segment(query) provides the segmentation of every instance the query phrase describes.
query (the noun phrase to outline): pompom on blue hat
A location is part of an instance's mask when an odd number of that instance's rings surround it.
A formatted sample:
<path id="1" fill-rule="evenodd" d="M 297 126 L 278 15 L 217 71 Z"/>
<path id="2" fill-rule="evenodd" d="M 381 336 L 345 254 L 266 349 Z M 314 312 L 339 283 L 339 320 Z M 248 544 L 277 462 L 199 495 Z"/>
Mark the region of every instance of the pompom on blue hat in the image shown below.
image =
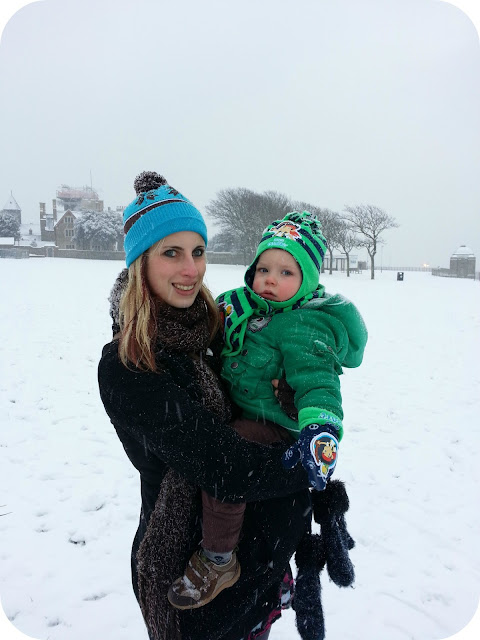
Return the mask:
<path id="1" fill-rule="evenodd" d="M 124 247 L 126 255 L 126 266 L 128 267 L 143 253 L 157 242 L 170 234 L 183 231 L 191 231 L 199 234 L 207 246 L 207 230 L 203 217 L 196 207 L 183 195 L 168 184 L 165 178 L 157 173 L 144 171 L 134 180 L 134 186 L 137 196 L 125 209 L 123 214 L 124 232 Z"/>

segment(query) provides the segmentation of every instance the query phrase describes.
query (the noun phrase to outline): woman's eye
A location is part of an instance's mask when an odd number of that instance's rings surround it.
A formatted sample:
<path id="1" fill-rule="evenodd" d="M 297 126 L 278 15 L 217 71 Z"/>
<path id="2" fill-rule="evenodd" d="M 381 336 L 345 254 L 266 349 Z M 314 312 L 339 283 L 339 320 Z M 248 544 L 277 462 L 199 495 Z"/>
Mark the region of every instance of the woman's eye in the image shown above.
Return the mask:
<path id="1" fill-rule="evenodd" d="M 192 255 L 195 257 L 201 257 L 204 255 L 205 251 L 205 249 L 200 247 L 194 250 Z"/>
<path id="2" fill-rule="evenodd" d="M 172 249 L 168 249 L 170 250 L 165 250 L 163 255 L 167 256 L 168 257 L 176 257 L 177 253 L 176 250 Z"/>

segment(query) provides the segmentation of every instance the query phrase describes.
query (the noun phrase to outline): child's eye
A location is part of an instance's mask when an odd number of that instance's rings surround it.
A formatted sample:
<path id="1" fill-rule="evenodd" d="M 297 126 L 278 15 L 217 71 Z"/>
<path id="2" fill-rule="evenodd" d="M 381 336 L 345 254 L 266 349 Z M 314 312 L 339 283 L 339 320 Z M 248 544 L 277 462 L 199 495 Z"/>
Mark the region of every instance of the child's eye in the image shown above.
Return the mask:
<path id="1" fill-rule="evenodd" d="M 262 273 L 266 273 L 268 272 L 267 268 L 263 267 L 258 267 L 257 270 L 257 272 Z"/>
<path id="2" fill-rule="evenodd" d="M 283 269 L 282 274 L 288 276 L 293 275 L 293 273 L 289 270 L 284 270 Z"/>
<path id="3" fill-rule="evenodd" d="M 201 257 L 204 255 L 205 251 L 206 250 L 202 247 L 199 247 L 195 249 L 194 250 L 192 254 L 194 257 Z"/>

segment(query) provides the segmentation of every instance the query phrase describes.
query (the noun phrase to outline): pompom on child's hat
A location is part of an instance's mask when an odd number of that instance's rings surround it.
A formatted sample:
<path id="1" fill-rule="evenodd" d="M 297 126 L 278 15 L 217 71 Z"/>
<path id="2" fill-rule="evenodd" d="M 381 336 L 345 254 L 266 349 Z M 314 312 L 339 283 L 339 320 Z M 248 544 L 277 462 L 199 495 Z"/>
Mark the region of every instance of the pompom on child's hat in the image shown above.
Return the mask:
<path id="1" fill-rule="evenodd" d="M 290 253 L 298 263 L 302 272 L 302 283 L 298 292 L 291 300 L 284 303 L 274 302 L 270 304 L 275 307 L 290 305 L 316 289 L 319 284 L 319 275 L 324 256 L 327 249 L 327 243 L 321 231 L 321 224 L 314 215 L 305 211 L 288 213 L 282 220 L 276 220 L 266 227 L 263 233 L 256 252 L 255 258 L 246 273 L 245 280 L 247 287 L 251 287 L 255 273 L 256 264 L 260 255 L 268 249 L 281 249 Z"/>
<path id="2" fill-rule="evenodd" d="M 126 266 L 129 267 L 141 254 L 163 238 L 174 233 L 184 231 L 190 231 L 198 233 L 207 245 L 207 230 L 203 217 L 196 207 L 184 196 L 168 184 L 164 177 L 154 172 L 143 172 L 134 180 L 134 186 L 137 196 L 126 208 L 123 213 L 124 233 L 124 245 L 126 256 Z"/>

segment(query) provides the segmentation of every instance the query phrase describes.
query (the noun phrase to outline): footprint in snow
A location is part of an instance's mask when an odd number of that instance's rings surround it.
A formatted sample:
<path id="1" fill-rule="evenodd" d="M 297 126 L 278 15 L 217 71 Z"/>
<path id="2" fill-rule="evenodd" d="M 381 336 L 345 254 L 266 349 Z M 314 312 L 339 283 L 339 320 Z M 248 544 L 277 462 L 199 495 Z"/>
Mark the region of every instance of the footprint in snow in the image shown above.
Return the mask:
<path id="1" fill-rule="evenodd" d="M 106 597 L 108 595 L 105 593 L 97 593 L 99 594 L 94 594 L 90 596 L 87 596 L 82 599 L 85 601 L 94 601 L 102 599 Z"/>
<path id="2" fill-rule="evenodd" d="M 47 622 L 47 626 L 49 627 L 53 627 L 58 626 L 61 624 L 62 624 L 62 620 L 59 618 L 52 618 Z"/>

